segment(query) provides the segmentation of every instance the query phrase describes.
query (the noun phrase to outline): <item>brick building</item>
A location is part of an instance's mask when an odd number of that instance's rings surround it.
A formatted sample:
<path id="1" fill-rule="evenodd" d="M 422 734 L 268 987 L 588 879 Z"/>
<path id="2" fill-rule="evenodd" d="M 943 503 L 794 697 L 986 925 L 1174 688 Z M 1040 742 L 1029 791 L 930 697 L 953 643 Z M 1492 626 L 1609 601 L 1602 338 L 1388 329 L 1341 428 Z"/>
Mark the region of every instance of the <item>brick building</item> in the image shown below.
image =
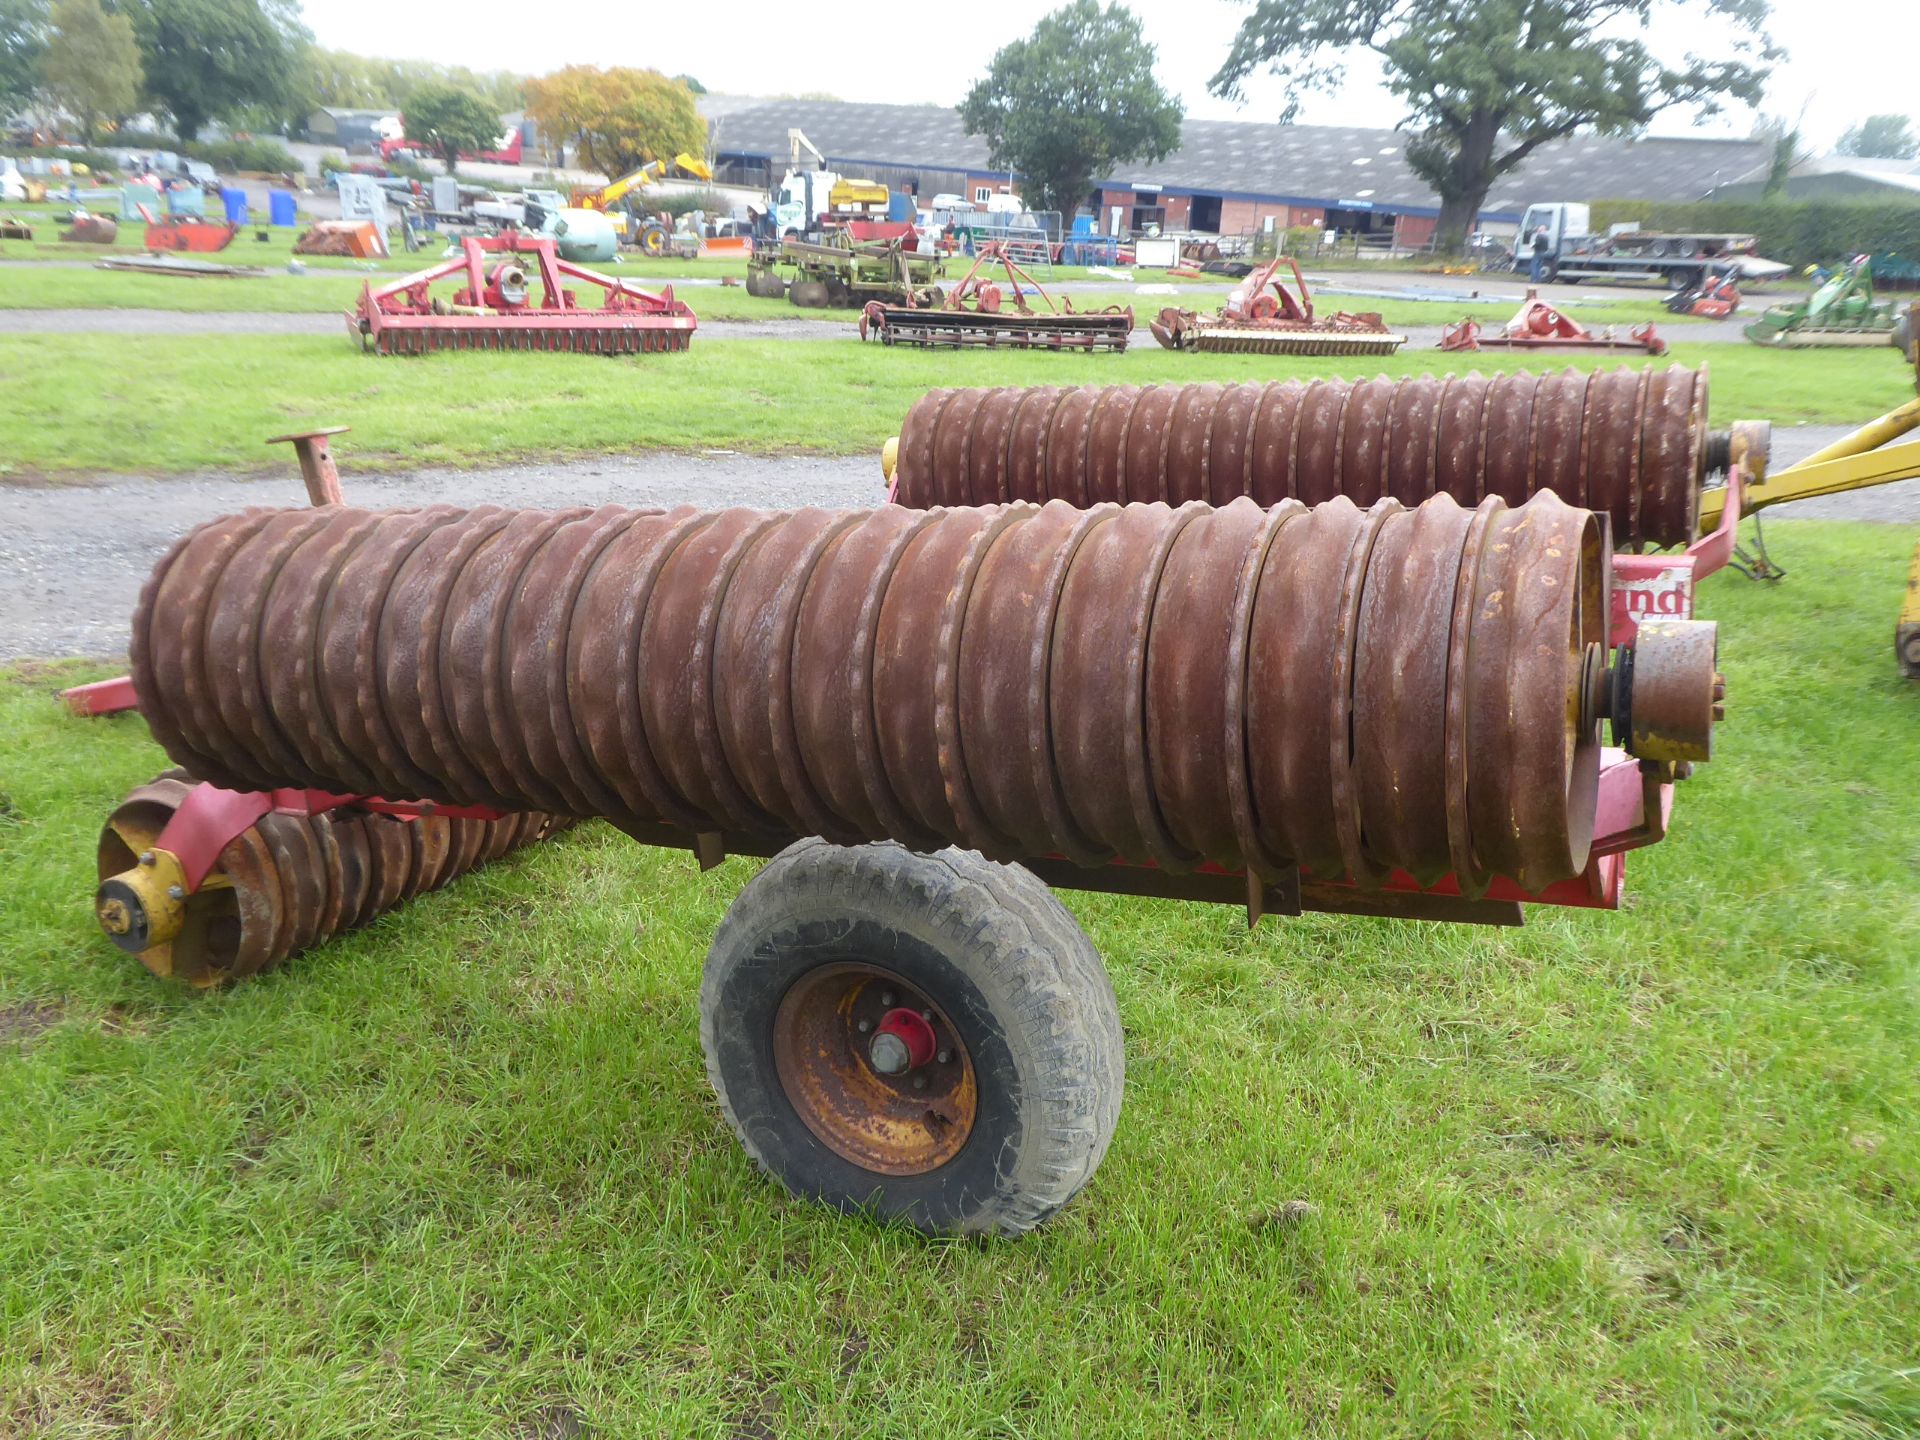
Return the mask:
<path id="1" fill-rule="evenodd" d="M 1406 133 L 1391 130 L 1188 119 L 1178 151 L 1162 160 L 1098 178 L 1085 203 L 1098 209 L 1100 230 L 1162 228 L 1224 234 L 1303 226 L 1367 234 L 1415 248 L 1432 237 L 1440 200 L 1405 162 Z M 913 193 L 924 207 L 938 194 L 959 194 L 980 205 L 997 190 L 1018 193 L 1019 176 L 990 170 L 984 140 L 967 134 L 956 111 L 947 107 L 711 96 L 700 97 L 720 177 L 724 182 L 758 187 L 778 182 L 791 158 L 790 131 L 797 129 L 826 157 L 827 167 Z M 1544 146 L 1496 186 L 1481 214 L 1482 224 L 1515 224 L 1530 201 L 1611 199 L 1690 200 L 1765 170 L 1769 148 L 1765 142 L 1700 139 L 1633 139 L 1579 136 Z"/>

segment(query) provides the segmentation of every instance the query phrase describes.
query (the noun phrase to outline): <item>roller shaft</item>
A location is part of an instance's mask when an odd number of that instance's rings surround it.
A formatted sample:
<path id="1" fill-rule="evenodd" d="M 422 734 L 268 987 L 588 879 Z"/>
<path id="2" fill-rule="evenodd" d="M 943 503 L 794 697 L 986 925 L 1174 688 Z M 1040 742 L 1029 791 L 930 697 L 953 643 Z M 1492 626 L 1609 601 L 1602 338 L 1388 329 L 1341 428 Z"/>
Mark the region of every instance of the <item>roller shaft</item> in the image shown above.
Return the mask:
<path id="1" fill-rule="evenodd" d="M 661 821 L 684 831 L 964 846 L 1007 861 L 1061 854 L 1088 866 L 1116 859 L 1182 870 L 1208 863 L 1274 877 L 1293 866 L 1370 885 L 1397 869 L 1427 881 L 1452 872 L 1470 894 L 1501 873 L 1534 889 L 1579 872 L 1591 841 L 1598 735 L 1586 692 L 1607 615 L 1608 556 L 1597 519 L 1546 494 L 1524 505 L 1355 504 L 1039 506 L 849 512 L 567 510 L 255 511 L 202 526 L 165 558 L 145 589 L 134 625 L 134 674 L 153 732 L 180 762 L 228 787 L 304 786 L 609 818 L 649 839 Z"/>
<path id="2" fill-rule="evenodd" d="M 185 924 L 172 939 L 137 949 L 120 936 L 113 937 L 158 975 L 204 986 L 253 975 L 360 925 L 569 823 L 551 816 L 526 813 L 488 820 L 427 816 L 410 820 L 345 807 L 314 815 L 266 814 L 226 845 L 205 885 L 185 901 Z M 102 883 L 134 871 L 193 787 L 176 771 L 133 790 L 114 811 L 100 835 L 96 869 Z"/>
<path id="3" fill-rule="evenodd" d="M 901 431 L 897 499 L 913 508 L 1063 499 L 1075 504 L 1202 500 L 1219 506 L 1244 495 L 1265 506 L 1292 497 L 1312 505 L 1341 495 L 1364 507 L 1387 495 L 1409 505 L 1443 494 L 1468 507 L 1494 495 L 1515 506 L 1542 489 L 1609 516 L 1620 545 L 1682 545 L 1694 538 L 1705 466 L 1707 376 L 1676 366 L 1663 370 L 1577 372 L 1216 384 L 931 391 L 913 406 Z"/>

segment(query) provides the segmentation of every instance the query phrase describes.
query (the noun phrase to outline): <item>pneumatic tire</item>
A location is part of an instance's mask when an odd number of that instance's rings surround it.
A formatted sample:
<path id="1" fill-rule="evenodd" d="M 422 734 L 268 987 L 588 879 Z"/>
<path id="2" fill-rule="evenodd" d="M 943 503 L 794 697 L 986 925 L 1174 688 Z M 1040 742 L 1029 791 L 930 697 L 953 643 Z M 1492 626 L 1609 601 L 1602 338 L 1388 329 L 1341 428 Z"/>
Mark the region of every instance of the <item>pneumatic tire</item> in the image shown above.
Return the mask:
<path id="1" fill-rule="evenodd" d="M 929 856 L 889 843 L 848 848 L 809 838 L 781 852 L 741 891 L 715 935 L 703 975 L 699 1021 L 709 1077 L 727 1120 L 759 1168 L 796 1194 L 847 1211 L 862 1210 L 936 1234 L 1025 1232 L 1048 1220 L 1086 1184 L 1107 1151 L 1125 1088 L 1122 1034 L 1111 986 L 1092 944 L 1057 900 L 1032 873 L 951 848 Z M 896 1073 L 884 1068 L 879 1047 L 890 1028 L 926 1034 L 925 1058 Z"/>

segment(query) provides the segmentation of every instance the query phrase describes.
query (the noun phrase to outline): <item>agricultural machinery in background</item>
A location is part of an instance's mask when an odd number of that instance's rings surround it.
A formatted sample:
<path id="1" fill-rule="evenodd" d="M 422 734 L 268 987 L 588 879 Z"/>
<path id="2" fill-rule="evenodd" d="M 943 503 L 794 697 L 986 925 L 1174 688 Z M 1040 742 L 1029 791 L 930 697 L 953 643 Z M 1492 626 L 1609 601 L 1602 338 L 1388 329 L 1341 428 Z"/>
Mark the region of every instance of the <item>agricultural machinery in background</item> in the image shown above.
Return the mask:
<path id="1" fill-rule="evenodd" d="M 463 239 L 460 256 L 379 286 L 368 280 L 356 307 L 345 315 L 349 329 L 369 351 L 385 354 L 417 354 L 447 349 L 560 351 L 612 355 L 686 350 L 698 323 L 693 312 L 668 286 L 655 293 L 560 259 L 553 236 L 509 233 Z M 598 308 L 579 305 L 568 279 L 598 288 L 603 298 Z M 457 283 L 451 294 L 433 295 L 432 287 L 443 280 Z"/>
<path id="2" fill-rule="evenodd" d="M 802 308 L 861 308 L 871 302 L 906 308 L 940 308 L 947 298 L 937 282 L 945 273 L 942 258 L 908 250 L 902 240 L 865 243 L 842 237 L 838 243 L 817 243 L 795 239 L 757 242 L 749 258 L 745 287 L 750 295 L 773 299 L 783 295 Z"/>
<path id="3" fill-rule="evenodd" d="M 1169 306 L 1149 326 L 1154 337 L 1164 348 L 1208 352 L 1308 356 L 1393 354 L 1406 337 L 1390 332 L 1377 312 L 1317 314 L 1306 282 L 1295 259 L 1281 255 L 1257 267 L 1234 287 L 1220 311 L 1210 318 Z M 1292 271 L 1291 289 L 1280 274 L 1283 265 Z"/>
<path id="4" fill-rule="evenodd" d="M 1075 351 L 1103 350 L 1124 351 L 1132 334 L 1133 313 L 1130 307 L 1115 305 L 1091 312 L 1075 312 L 1070 299 L 1057 302 L 1008 254 L 1004 245 L 990 244 L 980 250 L 966 274 L 937 305 L 898 305 L 876 300 L 866 303 L 858 326 L 862 339 L 875 338 L 888 345 L 908 344 L 926 348 L 1000 348 Z"/>
<path id="5" fill-rule="evenodd" d="M 1663 355 L 1668 347 L 1652 323 L 1633 328 L 1623 337 L 1612 326 L 1597 334 L 1540 299 L 1536 290 L 1528 289 L 1520 309 L 1499 330 L 1487 331 L 1472 317 L 1444 330 L 1437 348 L 1449 351 L 1475 351 L 1487 349 L 1543 350 L 1635 350 L 1654 356 Z"/>
<path id="6" fill-rule="evenodd" d="M 1862 255 L 1821 284 L 1804 300 L 1771 306 L 1743 332 L 1750 341 L 1777 349 L 1882 345 L 1895 341 L 1896 308 L 1891 302 L 1875 302 L 1871 260 Z"/>
<path id="7" fill-rule="evenodd" d="M 112 216 L 75 209 L 69 216 L 67 225 L 58 232 L 58 240 L 67 243 L 103 245 L 116 244 L 118 237 L 118 220 Z"/>

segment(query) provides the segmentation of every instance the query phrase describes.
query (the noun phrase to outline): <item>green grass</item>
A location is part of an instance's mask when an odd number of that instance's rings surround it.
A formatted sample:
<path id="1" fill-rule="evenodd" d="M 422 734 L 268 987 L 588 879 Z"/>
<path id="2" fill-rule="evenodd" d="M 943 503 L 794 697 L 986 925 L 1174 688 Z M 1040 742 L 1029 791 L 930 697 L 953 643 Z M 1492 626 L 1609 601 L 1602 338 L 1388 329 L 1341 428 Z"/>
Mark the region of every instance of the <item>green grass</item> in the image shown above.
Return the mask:
<path id="1" fill-rule="evenodd" d="M 845 340 L 695 342 L 688 354 L 626 359 L 466 352 L 403 360 L 364 355 L 343 329 L 340 337 L 234 337 L 139 344 L 112 336 L 0 337 L 0 381 L 11 402 L 0 410 L 0 475 L 21 479 L 102 472 L 162 473 L 285 465 L 262 441 L 301 424 L 352 424 L 340 452 L 350 469 L 430 463 L 473 464 L 662 448 L 726 448 L 754 452 L 875 453 L 924 390 L 937 385 L 1221 380 L 1325 374 L 1406 374 L 1524 367 L 1530 357 L 1409 350 L 1376 360 L 1324 361 L 1177 354 L 1144 344 L 1118 356 L 1068 356 L 1040 353 L 920 353 Z M 1779 352 L 1746 345 L 1678 346 L 1670 359 L 1685 364 L 1712 363 L 1714 416 L 1848 424 L 1893 407 L 1912 391 L 1893 351 Z M 1588 354 L 1565 362 L 1582 369 L 1621 361 Z"/>
<path id="2" fill-rule="evenodd" d="M 51 692 L 96 668 L 21 666 L 0 679 L 0 870 L 8 881 L 0 976 L 0 1434 L 237 1437 L 618 1435 L 1620 1437 L 1894 1440 L 1919 1433 L 1920 1033 L 1920 690 L 1897 679 L 1888 638 L 1910 536 L 1890 527 L 1775 526 L 1786 582 L 1762 588 L 1726 572 L 1703 587 L 1704 610 L 1721 621 L 1731 709 L 1714 761 L 1683 789 L 1671 838 L 1631 861 L 1629 907 L 1617 915 L 1538 911 L 1520 932 L 1319 918 L 1265 922 L 1253 933 L 1229 910 L 1067 895 L 1112 971 L 1128 1038 L 1128 1101 L 1115 1146 L 1089 1190 L 1047 1230 L 1013 1243 L 936 1244 L 794 1203 L 752 1171 L 710 1100 L 697 1047 L 695 997 L 702 954 L 751 861 L 708 872 L 595 826 L 489 870 L 229 994 L 180 994 L 108 948 L 87 916 L 95 827 L 122 793 L 164 763 L 138 719 L 68 720 Z M 1294 1199 L 1313 1209 L 1293 1225 L 1273 1220 Z"/>

